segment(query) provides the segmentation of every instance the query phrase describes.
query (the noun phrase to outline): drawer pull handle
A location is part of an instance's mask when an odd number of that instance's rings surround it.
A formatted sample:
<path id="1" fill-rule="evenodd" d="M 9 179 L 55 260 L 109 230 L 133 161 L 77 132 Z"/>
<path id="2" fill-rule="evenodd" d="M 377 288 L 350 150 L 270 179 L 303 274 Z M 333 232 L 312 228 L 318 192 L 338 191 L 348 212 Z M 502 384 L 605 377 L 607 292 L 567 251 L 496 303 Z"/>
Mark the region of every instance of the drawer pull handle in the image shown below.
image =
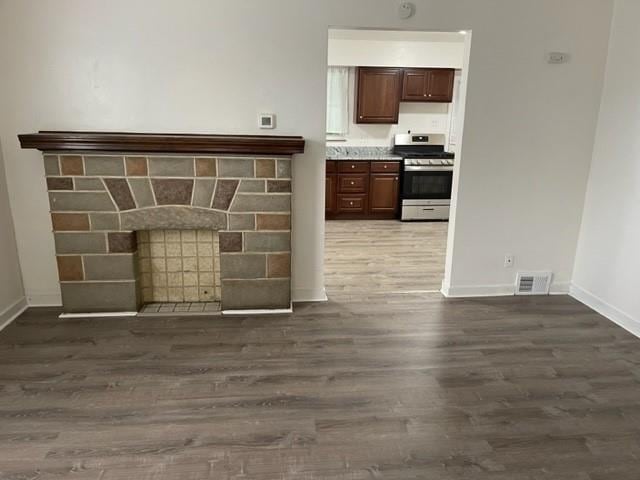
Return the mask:
<path id="1" fill-rule="evenodd" d="M 355 182 L 353 181 L 350 182 L 351 185 L 355 185 Z"/>
<path id="2" fill-rule="evenodd" d="M 386 165 L 385 164 L 383 168 L 386 169 L 389 167 Z"/>
<path id="3" fill-rule="evenodd" d="M 355 167 L 355 165 L 352 164 L 351 167 L 353 170 Z"/>
<path id="4" fill-rule="evenodd" d="M 350 201 L 350 206 L 353 206 L 354 204 L 354 202 L 352 201 Z"/>

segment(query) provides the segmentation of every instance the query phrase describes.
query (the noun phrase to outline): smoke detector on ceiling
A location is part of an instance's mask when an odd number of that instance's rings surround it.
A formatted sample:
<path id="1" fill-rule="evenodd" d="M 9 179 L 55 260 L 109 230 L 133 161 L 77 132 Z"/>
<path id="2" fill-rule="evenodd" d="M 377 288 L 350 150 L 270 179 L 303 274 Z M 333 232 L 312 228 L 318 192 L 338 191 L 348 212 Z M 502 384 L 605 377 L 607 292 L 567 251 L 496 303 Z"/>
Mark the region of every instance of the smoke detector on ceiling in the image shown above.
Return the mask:
<path id="1" fill-rule="evenodd" d="M 415 14 L 416 9 L 414 4 L 410 2 L 403 2 L 399 5 L 398 14 L 401 19 L 407 19 L 411 17 Z"/>

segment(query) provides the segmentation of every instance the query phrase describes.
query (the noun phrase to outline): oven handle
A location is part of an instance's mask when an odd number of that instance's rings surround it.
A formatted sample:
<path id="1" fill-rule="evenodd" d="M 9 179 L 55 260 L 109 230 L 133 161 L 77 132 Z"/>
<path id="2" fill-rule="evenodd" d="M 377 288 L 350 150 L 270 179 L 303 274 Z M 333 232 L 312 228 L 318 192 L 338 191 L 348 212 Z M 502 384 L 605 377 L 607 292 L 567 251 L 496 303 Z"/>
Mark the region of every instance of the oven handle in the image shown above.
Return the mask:
<path id="1" fill-rule="evenodd" d="M 412 172 L 416 172 L 421 171 L 419 172 L 438 171 L 448 171 L 452 172 L 454 168 L 453 166 L 404 166 L 404 171 Z"/>

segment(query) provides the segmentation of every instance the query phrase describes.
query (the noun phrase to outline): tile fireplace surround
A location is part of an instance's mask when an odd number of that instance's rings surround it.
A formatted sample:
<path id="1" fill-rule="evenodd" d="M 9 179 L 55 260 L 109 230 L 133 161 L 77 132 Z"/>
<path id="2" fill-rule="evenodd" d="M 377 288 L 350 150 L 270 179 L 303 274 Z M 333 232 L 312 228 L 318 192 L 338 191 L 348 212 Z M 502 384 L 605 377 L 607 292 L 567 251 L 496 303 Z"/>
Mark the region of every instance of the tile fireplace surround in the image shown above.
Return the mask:
<path id="1" fill-rule="evenodd" d="M 290 308 L 291 156 L 304 150 L 304 140 L 300 137 L 98 133 L 70 132 L 41 132 L 19 136 L 23 148 L 37 148 L 43 152 L 64 313 L 134 312 L 139 310 L 142 304 L 136 237 L 137 232 L 159 230 L 206 230 L 218 232 L 222 309 L 226 311 Z"/>

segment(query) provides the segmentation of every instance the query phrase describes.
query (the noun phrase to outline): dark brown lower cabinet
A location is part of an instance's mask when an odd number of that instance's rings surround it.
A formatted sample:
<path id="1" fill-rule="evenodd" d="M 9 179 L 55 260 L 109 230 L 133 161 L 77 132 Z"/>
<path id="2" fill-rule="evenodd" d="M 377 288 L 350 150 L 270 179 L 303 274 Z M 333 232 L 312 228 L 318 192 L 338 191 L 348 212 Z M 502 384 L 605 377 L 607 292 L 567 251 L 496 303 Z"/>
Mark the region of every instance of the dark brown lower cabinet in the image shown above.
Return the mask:
<path id="1" fill-rule="evenodd" d="M 325 208 L 325 216 L 328 217 L 336 213 L 336 194 L 337 176 L 334 174 L 326 174 L 325 191 L 325 195 L 326 199 Z"/>
<path id="2" fill-rule="evenodd" d="M 398 192 L 399 178 L 397 175 L 381 174 L 371 174 L 370 178 L 369 199 L 369 212 L 372 214 L 387 214 L 391 216 L 395 216 L 398 206 Z"/>
<path id="3" fill-rule="evenodd" d="M 325 214 L 326 219 L 373 219 L 396 218 L 398 209 L 399 167 L 399 162 L 370 161 L 327 161 L 327 170 L 325 186 L 326 199 Z"/>

